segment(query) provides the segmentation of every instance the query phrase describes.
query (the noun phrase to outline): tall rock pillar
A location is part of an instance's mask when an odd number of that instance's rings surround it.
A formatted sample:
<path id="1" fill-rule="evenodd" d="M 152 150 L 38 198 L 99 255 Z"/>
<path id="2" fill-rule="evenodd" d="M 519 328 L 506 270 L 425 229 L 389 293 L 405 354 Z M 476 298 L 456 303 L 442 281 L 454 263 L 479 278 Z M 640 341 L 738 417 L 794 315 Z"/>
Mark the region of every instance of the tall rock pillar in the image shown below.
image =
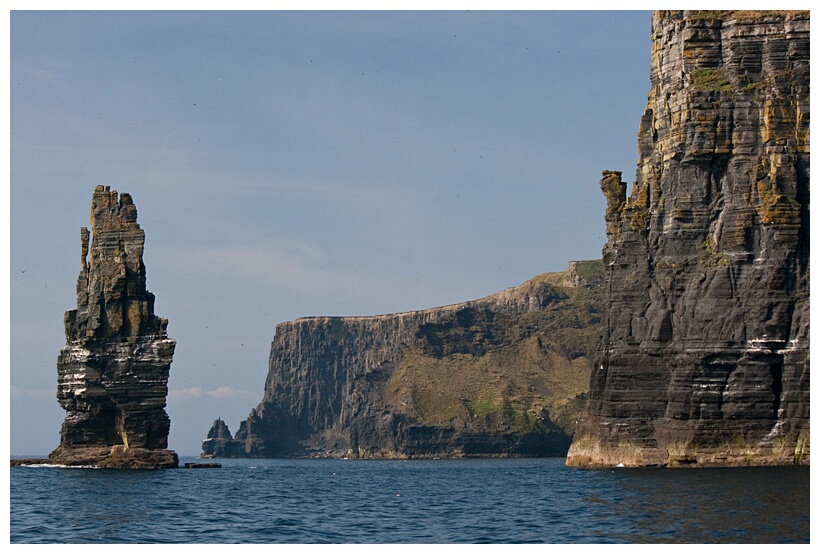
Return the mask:
<path id="1" fill-rule="evenodd" d="M 607 277 L 603 336 L 590 385 L 589 414 L 577 429 L 567 460 L 571 466 L 759 465 L 809 463 L 809 12 L 749 12 L 657 11 L 652 18 L 651 92 L 640 124 L 638 177 L 627 199 L 617 172 L 605 172 L 601 185 L 608 200 L 605 269 Z"/>
<path id="2" fill-rule="evenodd" d="M 64 320 L 67 343 L 58 356 L 58 401 L 67 413 L 62 427 L 60 446 L 48 456 L 54 462 L 75 465 L 146 468 L 178 467 L 178 456 L 167 448 L 170 420 L 165 410 L 169 373 L 176 342 L 166 336 L 167 320 L 154 316 L 154 295 L 146 289 L 146 270 L 143 262 L 144 232 L 137 222 L 137 211 L 130 194 L 111 191 L 109 187 L 97 186 L 93 194 L 91 213 L 91 231 L 81 228 L 81 269 L 77 283 L 77 309 L 66 312 Z"/>

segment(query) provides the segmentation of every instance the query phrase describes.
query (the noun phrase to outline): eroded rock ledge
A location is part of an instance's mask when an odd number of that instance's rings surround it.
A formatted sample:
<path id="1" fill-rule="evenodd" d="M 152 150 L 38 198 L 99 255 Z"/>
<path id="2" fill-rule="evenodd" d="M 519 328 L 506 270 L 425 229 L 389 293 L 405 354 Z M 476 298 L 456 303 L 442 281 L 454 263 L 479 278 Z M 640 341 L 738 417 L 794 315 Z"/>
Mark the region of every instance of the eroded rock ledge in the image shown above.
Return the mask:
<path id="1" fill-rule="evenodd" d="M 171 422 L 165 411 L 169 372 L 176 343 L 166 335 L 167 320 L 154 316 L 154 295 L 146 290 L 146 270 L 143 262 L 144 232 L 137 222 L 137 211 L 130 194 L 111 191 L 109 187 L 97 186 L 93 194 L 91 214 L 91 233 L 85 227 L 81 231 L 81 269 L 77 283 L 77 309 L 66 312 L 64 320 L 67 343 L 58 356 L 58 401 L 67 413 L 62 427 L 60 444 L 49 456 L 49 463 L 71 465 L 91 465 L 99 467 L 146 468 L 178 467 L 178 456 L 166 447 Z"/>
<path id="2" fill-rule="evenodd" d="M 809 12 L 714 12 L 658 11 L 652 18 L 651 90 L 646 111 L 640 123 L 638 177 L 628 198 L 619 172 L 605 172 L 601 184 L 608 206 L 605 216 L 608 242 L 603 251 L 607 283 L 603 337 L 590 385 L 589 414 L 579 426 L 567 459 L 570 466 L 671 466 L 809 464 Z"/>

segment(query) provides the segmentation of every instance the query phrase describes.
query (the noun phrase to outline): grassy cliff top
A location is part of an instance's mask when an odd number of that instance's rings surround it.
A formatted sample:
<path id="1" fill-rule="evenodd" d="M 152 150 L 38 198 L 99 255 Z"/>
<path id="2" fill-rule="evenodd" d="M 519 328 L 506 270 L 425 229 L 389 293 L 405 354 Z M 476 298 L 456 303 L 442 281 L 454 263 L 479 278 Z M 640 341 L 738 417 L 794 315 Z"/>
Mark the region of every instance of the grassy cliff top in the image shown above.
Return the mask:
<path id="1" fill-rule="evenodd" d="M 366 316 L 309 316 L 297 318 L 294 322 L 300 322 L 306 320 L 322 320 L 339 319 L 360 321 L 409 316 L 414 316 L 422 313 L 446 311 L 455 312 L 468 307 L 476 307 L 481 305 L 497 303 L 503 299 L 507 301 L 525 296 L 546 285 L 559 288 L 564 293 L 573 294 L 572 289 L 583 288 L 596 288 L 602 286 L 604 282 L 604 274 L 602 260 L 571 261 L 568 269 L 563 271 L 542 273 L 530 279 L 522 284 L 479 299 L 448 305 L 419 310 Z"/>

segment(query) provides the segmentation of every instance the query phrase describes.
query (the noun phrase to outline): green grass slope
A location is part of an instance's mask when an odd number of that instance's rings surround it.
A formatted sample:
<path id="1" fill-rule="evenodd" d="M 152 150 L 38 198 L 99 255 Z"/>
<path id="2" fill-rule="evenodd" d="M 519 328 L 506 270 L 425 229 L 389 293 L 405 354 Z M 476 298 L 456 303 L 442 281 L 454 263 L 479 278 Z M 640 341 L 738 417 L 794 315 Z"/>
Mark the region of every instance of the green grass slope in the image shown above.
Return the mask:
<path id="1" fill-rule="evenodd" d="M 599 337 L 603 272 L 601 260 L 575 263 L 568 271 L 542 274 L 529 281 L 526 286 L 550 288 L 553 299 L 541 310 L 513 315 L 508 315 L 475 306 L 458 311 L 434 323 L 422 325 L 417 334 L 419 342 L 407 351 L 388 383 L 384 400 L 389 410 L 409 415 L 430 426 L 458 428 L 468 432 L 491 433 L 524 433 L 561 430 L 571 437 L 577 423 L 587 406 L 587 393 L 594 354 Z M 564 286 L 570 282 L 583 283 L 579 286 Z"/>

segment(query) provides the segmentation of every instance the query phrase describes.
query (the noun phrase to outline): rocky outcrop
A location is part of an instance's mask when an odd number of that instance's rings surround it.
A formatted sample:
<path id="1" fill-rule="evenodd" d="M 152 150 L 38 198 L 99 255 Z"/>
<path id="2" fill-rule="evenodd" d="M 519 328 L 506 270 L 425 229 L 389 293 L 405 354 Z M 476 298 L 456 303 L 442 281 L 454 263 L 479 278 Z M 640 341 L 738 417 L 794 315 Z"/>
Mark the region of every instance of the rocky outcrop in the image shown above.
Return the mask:
<path id="1" fill-rule="evenodd" d="M 91 214 L 91 232 L 81 228 L 81 269 L 77 283 L 77 309 L 66 312 L 64 320 L 67 343 L 58 356 L 58 401 L 67 413 L 62 427 L 60 446 L 49 455 L 50 462 L 71 465 L 147 468 L 178 467 L 178 455 L 166 449 L 170 422 L 165 410 L 169 371 L 176 343 L 166 335 L 167 320 L 154 316 L 154 295 L 146 290 L 146 270 L 143 262 L 144 232 L 137 222 L 137 211 L 130 195 L 126 193 L 119 195 L 108 187 L 97 186 L 93 194 Z"/>
<path id="2" fill-rule="evenodd" d="M 606 221 L 608 242 L 604 250 L 606 284 L 603 338 L 590 384 L 589 414 L 578 428 L 567 462 L 574 466 L 759 465 L 809 463 L 809 12 L 701 12 L 661 11 L 653 13 L 651 85 L 647 109 L 640 123 L 638 176 L 628 199 L 618 172 L 605 172 L 601 187 L 607 199 Z"/>
<path id="3" fill-rule="evenodd" d="M 222 457 L 245 457 L 245 452 L 242 444 L 234 439 L 226 423 L 219 417 L 214 423 L 202 445 L 202 451 L 199 457 L 208 458 L 217 456 Z"/>
<path id="4" fill-rule="evenodd" d="M 203 456 L 285 457 L 290 456 L 397 458 L 484 456 L 565 456 L 577 420 L 586 406 L 586 390 L 591 365 L 589 359 L 597 344 L 602 276 L 601 261 L 575 263 L 573 273 L 544 274 L 520 286 L 480 300 L 428 310 L 369 317 L 308 317 L 278 325 L 273 339 L 263 399 L 231 439 L 225 424 L 217 420 L 203 444 Z M 584 287 L 562 287 L 565 281 L 584 283 Z"/>

